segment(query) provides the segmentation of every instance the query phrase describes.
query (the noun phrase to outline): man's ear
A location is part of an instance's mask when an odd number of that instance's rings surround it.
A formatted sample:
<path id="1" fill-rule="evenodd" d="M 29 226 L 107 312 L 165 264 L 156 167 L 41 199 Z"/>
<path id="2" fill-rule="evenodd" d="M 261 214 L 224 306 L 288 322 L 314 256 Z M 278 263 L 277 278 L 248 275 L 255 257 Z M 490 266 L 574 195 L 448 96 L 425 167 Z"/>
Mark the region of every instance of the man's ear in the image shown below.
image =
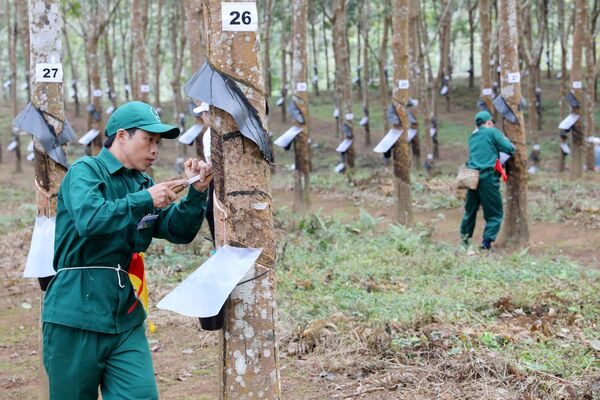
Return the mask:
<path id="1" fill-rule="evenodd" d="M 120 129 L 116 132 L 116 136 L 117 135 L 115 139 L 121 143 L 123 143 L 127 141 L 128 137 L 128 133 L 124 129 Z"/>

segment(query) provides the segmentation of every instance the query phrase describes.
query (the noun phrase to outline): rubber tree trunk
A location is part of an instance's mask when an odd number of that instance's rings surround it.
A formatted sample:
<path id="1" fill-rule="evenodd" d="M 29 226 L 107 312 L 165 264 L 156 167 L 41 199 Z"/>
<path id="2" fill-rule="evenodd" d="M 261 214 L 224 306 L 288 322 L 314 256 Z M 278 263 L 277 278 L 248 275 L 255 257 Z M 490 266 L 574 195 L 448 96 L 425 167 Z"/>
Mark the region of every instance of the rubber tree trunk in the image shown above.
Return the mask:
<path id="1" fill-rule="evenodd" d="M 595 123 L 594 110 L 596 94 L 595 80 L 598 74 L 598 63 L 594 54 L 596 39 L 592 34 L 591 29 L 591 24 L 588 23 L 585 35 L 586 48 L 585 52 L 586 58 L 586 75 L 584 85 L 585 91 L 584 96 L 585 118 L 585 126 L 589 136 L 594 135 L 595 129 Z M 587 171 L 594 171 L 595 163 L 595 159 L 594 144 L 586 141 L 586 149 L 585 162 Z"/>
<path id="2" fill-rule="evenodd" d="M 263 252 L 249 274 L 258 277 L 235 288 L 225 306 L 225 319 L 221 339 L 220 399 L 231 400 L 256 398 L 281 399 L 278 351 L 275 326 L 276 313 L 275 292 L 275 253 L 269 164 L 255 143 L 240 135 L 238 126 L 230 115 L 219 109 L 210 107 L 211 121 L 220 121 L 212 127 L 211 153 L 215 182 L 215 204 L 216 240 L 218 247 L 226 244 L 234 246 L 262 248 Z M 259 36 L 256 32 L 221 32 L 221 0 L 204 0 L 204 8 L 208 61 L 213 67 L 235 80 L 258 114 L 267 135 L 266 108 Z"/>
<path id="3" fill-rule="evenodd" d="M 587 21 L 587 7 L 586 0 L 577 0 L 575 4 L 575 21 L 572 47 L 570 84 L 571 90 L 580 105 L 584 104 L 583 92 L 582 57 L 584 40 L 585 28 Z M 583 164 L 585 140 L 585 130 L 583 122 L 583 115 L 581 107 L 576 108 L 572 107 L 571 112 L 580 116 L 572 129 L 571 168 L 570 175 L 571 179 L 577 179 L 581 177 L 583 172 Z"/>
<path id="4" fill-rule="evenodd" d="M 101 81 L 99 69 L 100 66 L 98 58 L 98 43 L 99 37 L 95 35 L 90 35 L 86 41 L 86 51 L 88 59 L 88 73 L 90 78 L 91 88 L 92 103 L 98 115 L 98 120 L 94 119 L 90 113 L 88 113 L 88 129 L 96 128 L 100 132 L 96 138 L 92 141 L 90 151 L 92 155 L 96 155 L 101 152 L 104 134 L 104 127 L 102 101 L 102 96 Z"/>
<path id="5" fill-rule="evenodd" d="M 445 81 L 448 86 L 448 90 L 444 97 L 446 101 L 446 111 L 450 113 L 450 93 L 449 82 L 451 78 L 450 69 L 450 51 L 451 39 L 452 5 L 450 5 L 450 9 L 444 14 L 442 16 L 440 23 L 440 70 L 438 79 L 441 84 L 435 89 L 440 90 L 444 81 Z M 442 0 L 442 8 L 444 11 L 448 7 L 452 0 Z"/>
<path id="6" fill-rule="evenodd" d="M 263 63 L 263 71 L 265 86 L 265 93 L 268 101 L 271 95 L 272 89 L 272 79 L 271 70 L 270 53 L 271 33 L 273 4 L 274 4 L 273 0 L 264 0 L 264 19 L 261 31 L 263 35 L 262 42 L 266 44 L 262 52 L 263 56 L 262 65 Z"/>
<path id="7" fill-rule="evenodd" d="M 9 63 L 11 84 L 9 89 L 12 114 L 13 118 L 17 116 L 18 112 L 17 81 L 17 59 L 16 55 L 17 37 L 17 29 L 18 31 L 17 19 L 18 13 L 16 8 L 13 13 L 11 2 L 7 0 L 5 9 L 6 17 L 6 23 L 8 35 L 8 47 Z M 13 140 L 17 141 L 17 146 L 15 149 L 15 172 L 22 172 L 19 132 L 15 129 L 13 129 Z M 11 16 L 15 17 L 14 21 L 12 20 Z"/>
<path id="8" fill-rule="evenodd" d="M 298 106 L 304 117 L 304 124 L 294 122 L 304 130 L 295 138 L 294 143 L 295 160 L 294 211 L 304 213 L 310 210 L 310 148 L 308 143 L 309 133 L 309 116 L 307 58 L 307 42 L 306 38 L 307 26 L 307 0 L 294 0 L 292 7 L 292 49 L 293 53 L 292 70 L 292 87 L 293 99 Z"/>
<path id="9" fill-rule="evenodd" d="M 281 3 L 280 17 L 281 23 L 280 36 L 281 70 L 280 76 L 281 96 L 283 98 L 283 102 L 281 106 L 281 117 L 282 123 L 287 123 L 287 113 L 286 111 L 288 87 L 287 52 L 287 47 L 289 36 L 287 33 L 288 29 L 288 6 L 289 2 L 286 0 L 282 0 Z"/>
<path id="10" fill-rule="evenodd" d="M 70 68 L 71 76 L 71 87 L 73 91 L 73 95 L 72 96 L 75 107 L 75 112 L 77 117 L 81 116 L 80 115 L 80 107 L 78 89 L 78 83 L 79 75 L 76 61 L 73 57 L 67 31 L 66 26 L 63 26 L 63 36 Z M 66 15 L 66 10 L 65 3 L 63 3 L 63 15 Z"/>
<path id="11" fill-rule="evenodd" d="M 169 20 L 169 40 L 171 45 L 172 63 L 172 77 L 170 84 L 173 94 L 173 117 L 174 123 L 178 125 L 181 131 L 185 130 L 184 117 L 184 108 L 181 90 L 181 77 L 183 65 L 184 55 L 187 39 L 186 35 L 185 24 L 179 23 L 184 18 L 184 10 L 182 2 L 176 2 L 171 9 Z M 187 145 L 178 143 L 178 157 L 183 160 L 187 151 Z"/>
<path id="12" fill-rule="evenodd" d="M 412 199 L 411 190 L 409 145 L 407 140 L 409 123 L 406 111 L 406 105 L 408 100 L 410 83 L 409 78 L 409 50 L 408 46 L 409 30 L 409 0 L 394 0 L 393 7 L 393 21 L 392 25 L 393 37 L 394 80 L 392 96 L 393 105 L 401 121 L 401 126 L 395 126 L 396 129 L 404 129 L 403 133 L 394 146 L 392 152 L 393 158 L 394 184 L 396 197 L 395 202 L 396 220 L 401 224 L 408 226 L 412 225 Z"/>
<path id="13" fill-rule="evenodd" d="M 490 53 L 491 33 L 492 25 L 490 15 L 490 0 L 479 0 L 479 19 L 481 34 L 481 78 L 480 82 L 481 92 L 481 97 L 485 102 L 488 109 L 495 113 L 495 109 L 492 104 L 493 96 L 493 84 L 492 72 L 490 68 L 491 52 Z"/>
<path id="14" fill-rule="evenodd" d="M 519 38 L 517 22 L 517 0 L 498 0 L 498 14 L 499 46 L 501 66 L 501 92 L 503 97 L 516 116 L 518 121 L 514 124 L 504 120 L 504 131 L 510 141 L 515 145 L 516 149 L 514 156 L 507 161 L 508 178 L 507 187 L 506 216 L 501 241 L 511 248 L 528 246 L 529 240 L 529 233 L 527 211 L 527 162 L 525 125 L 523 115 L 518 106 L 521 100 L 521 93 L 518 46 Z"/>
<path id="15" fill-rule="evenodd" d="M 363 70 L 362 101 L 364 116 L 367 117 L 367 122 L 363 127 L 365 134 L 365 145 L 371 145 L 372 139 L 371 141 L 370 125 L 368 120 L 369 114 L 369 83 L 370 79 L 369 56 L 369 32 L 370 28 L 369 24 L 370 14 L 370 1 L 367 0 L 362 2 L 364 8 L 361 22 L 362 26 L 361 30 L 363 34 L 362 59 Z"/>
<path id="16" fill-rule="evenodd" d="M 334 43 L 334 50 L 336 70 L 336 83 L 340 96 L 339 101 L 340 116 L 341 126 L 346 126 L 345 138 L 353 139 L 353 142 L 345 153 L 344 161 L 346 165 L 346 171 L 355 166 L 355 156 L 353 130 L 353 119 L 352 100 L 351 81 L 349 67 L 349 63 L 350 55 L 347 38 L 347 13 L 345 0 L 334 0 L 334 25 L 333 29 Z"/>
<path id="17" fill-rule="evenodd" d="M 154 70 L 154 105 L 159 111 L 162 107 L 161 105 L 160 90 L 161 86 L 160 83 L 162 64 L 161 50 L 163 19 L 163 8 L 164 0 L 157 0 L 157 7 L 156 31 L 153 56 Z"/>
<path id="18" fill-rule="evenodd" d="M 23 52 L 24 63 L 25 67 L 25 71 L 30 71 L 30 57 L 29 53 L 30 49 L 30 39 L 29 24 L 28 17 L 29 19 L 28 5 L 28 1 L 15 1 L 16 11 L 18 15 L 19 20 L 18 24 L 21 37 L 21 41 Z M 31 99 L 31 93 L 30 88 L 31 80 L 30 76 L 26 72 L 25 76 L 27 84 L 27 97 L 29 102 Z"/>
<path id="19" fill-rule="evenodd" d="M 390 0 L 385 0 L 384 4 L 383 23 L 383 32 L 382 39 L 379 51 L 379 77 L 380 81 L 379 85 L 381 105 L 383 111 L 383 115 L 386 116 L 389 100 L 389 89 L 388 82 L 387 65 L 389 41 L 389 32 L 391 28 L 392 19 L 391 14 L 392 8 Z M 384 135 L 389 131 L 389 123 L 388 119 L 383 117 Z"/>
<path id="20" fill-rule="evenodd" d="M 423 135 L 423 148 L 426 158 L 424 166 L 427 176 L 432 176 L 434 169 L 434 165 L 433 144 L 431 130 L 433 128 L 430 117 L 430 104 L 429 99 L 432 88 L 429 80 L 430 74 L 426 73 L 426 60 L 427 56 L 425 48 L 426 46 L 426 36 L 422 31 L 420 4 L 417 0 L 413 0 L 413 6 L 419 7 L 419 12 L 417 16 L 418 65 L 420 74 L 416 77 L 419 81 L 419 94 L 418 92 L 419 108 L 424 118 L 424 125 L 425 129 Z"/>
<path id="21" fill-rule="evenodd" d="M 149 100 L 149 82 L 146 49 L 145 27 L 147 24 L 147 9 L 148 3 L 144 0 L 132 0 L 131 21 L 132 43 L 134 47 L 135 57 L 135 71 L 132 91 L 134 100 L 139 100 L 147 103 Z M 153 89 L 158 91 L 158 88 Z"/>
<path id="22" fill-rule="evenodd" d="M 468 88 L 474 88 L 474 48 L 475 26 L 475 13 L 477 6 L 477 0 L 469 0 L 468 7 L 469 5 L 468 12 L 469 36 L 469 79 Z"/>
<path id="23" fill-rule="evenodd" d="M 409 16 L 409 80 L 411 84 L 409 90 L 409 99 L 412 100 L 414 99 L 419 100 L 420 94 L 420 82 L 419 75 L 421 74 L 419 64 L 419 53 L 418 30 L 418 26 L 420 6 L 418 1 L 411 0 L 409 4 L 410 13 Z M 411 124 L 411 129 L 416 129 L 417 132 L 410 143 L 413 159 L 411 164 L 418 170 L 421 166 L 421 159 L 420 161 L 421 152 L 419 114 L 419 107 L 411 107 L 411 111 L 417 122 Z"/>
<path id="24" fill-rule="evenodd" d="M 318 48 L 316 38 L 316 29 L 317 17 L 318 13 L 313 8 L 311 13 L 311 8 L 309 8 L 310 25 L 311 33 L 311 38 L 312 58 L 313 62 L 312 79 L 311 78 L 314 93 L 317 98 L 320 94 L 319 89 L 318 64 L 319 59 L 318 54 Z M 264 46 L 267 48 L 270 46 Z M 268 41 L 264 43 L 269 43 Z"/>
<path id="25" fill-rule="evenodd" d="M 114 52 L 111 51 L 111 42 L 110 38 L 109 29 L 106 29 L 104 36 L 103 50 L 104 58 L 104 63 L 106 74 L 106 81 L 108 86 L 107 90 L 108 96 L 110 100 L 113 107 L 117 108 L 116 95 L 116 90 L 114 80 L 113 62 Z"/>
<path id="26" fill-rule="evenodd" d="M 322 21 L 322 33 L 324 49 L 326 71 L 325 75 L 326 79 L 326 89 L 329 91 L 331 88 L 330 74 L 329 61 L 329 43 L 327 39 L 326 17 L 323 12 Z"/>
<path id="27" fill-rule="evenodd" d="M 191 61 L 191 65 L 193 73 L 199 70 L 205 61 L 206 58 L 205 53 L 206 45 L 203 36 L 204 24 L 202 0 L 185 0 L 185 12 L 187 39 Z M 204 160 L 204 155 L 203 142 L 201 139 L 204 132 L 202 132 L 195 141 L 196 156 L 200 159 Z"/>
<path id="28" fill-rule="evenodd" d="M 30 55 L 30 76 L 35 78 L 35 67 L 36 63 L 61 62 L 61 47 L 62 17 L 59 0 L 30 0 L 29 5 Z M 65 168 L 51 159 L 45 151 L 41 141 L 34 140 L 35 164 L 35 176 L 37 191 L 37 215 L 52 218 L 56 216 L 56 205 L 60 184 L 66 172 Z M 31 102 L 37 109 L 41 110 L 46 121 L 59 135 L 62 131 L 64 123 L 64 104 L 62 83 L 33 82 L 31 89 Z M 48 396 L 48 383 L 46 375 L 41 365 L 40 382 L 41 398 L 45 400 Z"/>
<path id="29" fill-rule="evenodd" d="M 539 2 L 537 10 L 538 14 L 536 20 L 538 21 L 535 41 L 533 38 L 533 28 L 531 18 L 531 12 L 532 6 L 530 5 L 525 8 L 521 18 L 522 32 L 522 45 L 521 47 L 528 73 L 528 83 L 527 88 L 528 92 L 529 124 L 529 131 L 535 142 L 536 141 L 540 115 L 538 111 L 541 109 L 536 106 L 536 99 L 538 95 L 541 96 L 541 91 L 538 90 L 539 84 L 541 59 L 546 29 L 545 23 L 543 6 L 544 2 Z"/>
<path id="30" fill-rule="evenodd" d="M 568 74 L 567 69 L 568 31 L 569 31 L 568 24 L 566 27 L 564 22 L 568 19 L 563 17 L 564 18 L 558 18 L 558 25 L 561 48 L 561 83 L 560 88 L 561 90 L 559 103 L 560 107 L 560 116 L 561 120 L 565 118 L 567 106 L 565 98 L 568 91 L 567 78 Z M 559 147 L 559 172 L 564 172 L 566 167 L 566 155 Z M 565 15 L 565 5 L 564 0 L 557 0 L 557 14 L 563 16 Z M 562 137 L 561 141 L 565 141 Z"/>

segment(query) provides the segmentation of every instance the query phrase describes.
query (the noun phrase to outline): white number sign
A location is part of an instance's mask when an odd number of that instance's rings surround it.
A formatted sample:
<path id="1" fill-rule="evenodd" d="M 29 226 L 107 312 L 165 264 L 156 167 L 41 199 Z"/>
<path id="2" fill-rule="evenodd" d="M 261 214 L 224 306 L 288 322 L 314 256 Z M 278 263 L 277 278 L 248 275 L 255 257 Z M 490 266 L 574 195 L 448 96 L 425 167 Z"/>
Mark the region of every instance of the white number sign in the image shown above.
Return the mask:
<path id="1" fill-rule="evenodd" d="M 507 79 L 508 83 L 519 83 L 520 81 L 520 72 L 514 72 L 512 73 L 507 73 Z"/>
<path id="2" fill-rule="evenodd" d="M 256 32 L 258 29 L 258 16 L 256 4 L 255 2 L 221 2 L 222 20 L 222 31 L 247 32 Z"/>
<path id="3" fill-rule="evenodd" d="M 398 84 L 399 89 L 408 89 L 409 87 L 409 81 L 407 80 L 400 80 L 399 79 Z"/>
<path id="4" fill-rule="evenodd" d="M 61 63 L 36 63 L 36 82 L 59 82 L 59 83 L 63 81 L 63 69 Z"/>
<path id="5" fill-rule="evenodd" d="M 308 91 L 307 90 L 307 83 L 305 82 L 298 82 L 296 86 L 296 90 L 300 92 Z"/>

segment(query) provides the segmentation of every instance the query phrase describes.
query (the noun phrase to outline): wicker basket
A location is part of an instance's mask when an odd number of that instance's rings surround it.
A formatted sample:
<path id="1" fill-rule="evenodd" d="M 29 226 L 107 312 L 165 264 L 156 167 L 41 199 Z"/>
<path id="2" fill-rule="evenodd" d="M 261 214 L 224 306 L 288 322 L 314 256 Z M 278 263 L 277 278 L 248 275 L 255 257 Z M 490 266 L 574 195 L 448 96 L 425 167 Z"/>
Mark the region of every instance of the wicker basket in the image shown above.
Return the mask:
<path id="1" fill-rule="evenodd" d="M 467 189 L 476 190 L 478 186 L 479 180 L 479 171 L 474 169 L 469 168 L 463 164 L 459 168 L 456 180 L 457 180 L 457 185 L 458 189 Z"/>

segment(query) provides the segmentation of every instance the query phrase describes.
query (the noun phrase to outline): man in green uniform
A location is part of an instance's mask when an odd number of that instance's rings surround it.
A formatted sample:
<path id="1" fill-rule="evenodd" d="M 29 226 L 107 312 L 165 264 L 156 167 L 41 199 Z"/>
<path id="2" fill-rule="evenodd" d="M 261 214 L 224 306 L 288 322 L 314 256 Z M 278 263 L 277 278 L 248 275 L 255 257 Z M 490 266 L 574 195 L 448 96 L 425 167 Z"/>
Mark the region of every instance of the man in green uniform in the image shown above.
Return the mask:
<path id="1" fill-rule="evenodd" d="M 469 159 L 467 163 L 468 168 L 479 170 L 479 183 L 476 190 L 468 190 L 466 198 L 465 211 L 460 228 L 460 233 L 464 243 L 468 243 L 474 232 L 477 212 L 481 204 L 486 223 L 481 248 L 489 250 L 500 229 L 503 217 L 502 200 L 500 190 L 499 174 L 495 170 L 496 162 L 499 157 L 499 151 L 510 155 L 514 154 L 515 148 L 502 133 L 494 127 L 495 123 L 490 112 L 482 111 L 477 114 L 475 118 L 476 129 L 469 138 Z"/>
<path id="2" fill-rule="evenodd" d="M 43 312 L 43 358 L 49 381 L 50 398 L 56 400 L 78 400 L 97 399 L 99 386 L 104 400 L 125 399 L 153 400 L 158 398 L 151 357 L 144 329 L 145 312 L 141 301 L 137 301 L 127 271 L 133 253 L 146 251 L 153 237 L 163 238 L 180 245 L 191 242 L 199 230 L 206 206 L 206 190 L 211 179 L 211 166 L 192 158 L 185 163 L 185 173 L 188 178 L 199 175 L 201 179 L 190 187 L 187 196 L 177 204 L 171 204 L 176 200 L 175 187 L 188 184 L 186 179 L 155 184 L 145 172 L 157 157 L 158 143 L 162 138 L 173 139 L 179 135 L 178 127 L 162 124 L 154 107 L 141 102 L 130 102 L 116 109 L 106 125 L 107 140 L 99 156 L 82 158 L 73 164 L 63 180 L 58 197 L 56 224 L 54 267 L 57 273 L 47 288 Z"/>

